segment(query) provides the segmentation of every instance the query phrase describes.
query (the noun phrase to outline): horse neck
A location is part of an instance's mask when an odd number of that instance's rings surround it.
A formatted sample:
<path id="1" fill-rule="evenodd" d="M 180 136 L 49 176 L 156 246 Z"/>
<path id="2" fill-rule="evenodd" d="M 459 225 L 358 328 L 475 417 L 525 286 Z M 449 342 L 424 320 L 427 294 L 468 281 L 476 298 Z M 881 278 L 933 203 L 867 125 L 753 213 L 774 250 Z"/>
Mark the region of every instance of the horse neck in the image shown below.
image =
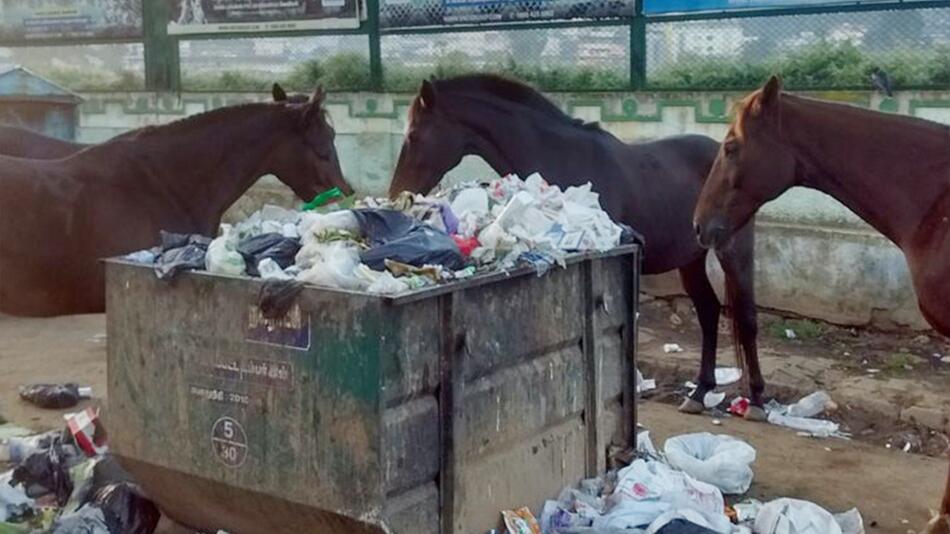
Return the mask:
<path id="1" fill-rule="evenodd" d="M 88 160 L 103 162 L 101 151 L 115 151 L 121 159 L 132 164 L 156 198 L 167 201 L 172 209 L 165 212 L 176 219 L 169 223 L 181 224 L 186 220 L 194 232 L 214 234 L 225 211 L 246 192 L 260 176 L 267 174 L 270 155 L 282 131 L 287 131 L 286 121 L 278 109 L 260 106 L 259 110 L 247 109 L 234 120 L 210 120 L 200 117 L 188 119 L 194 123 L 159 127 L 139 135 L 131 135 L 83 152 L 79 157 Z"/>
<path id="2" fill-rule="evenodd" d="M 524 177 L 535 172 L 540 173 L 548 182 L 564 186 L 581 184 L 589 179 L 590 166 L 580 154 L 589 155 L 600 148 L 604 133 L 599 131 L 565 123 L 558 118 L 548 117 L 534 110 L 523 110 L 506 103 L 489 103 L 477 98 L 477 106 L 467 100 L 459 105 L 458 119 L 474 133 L 466 154 L 480 156 L 500 175 L 511 173 Z"/>
<path id="3" fill-rule="evenodd" d="M 798 178 L 802 185 L 820 190 L 834 197 L 899 246 L 907 244 L 933 204 L 950 184 L 947 129 L 938 125 L 904 117 L 886 115 L 850 107 L 813 101 L 787 95 L 783 97 L 781 120 L 784 134 L 796 149 L 803 171 Z"/>

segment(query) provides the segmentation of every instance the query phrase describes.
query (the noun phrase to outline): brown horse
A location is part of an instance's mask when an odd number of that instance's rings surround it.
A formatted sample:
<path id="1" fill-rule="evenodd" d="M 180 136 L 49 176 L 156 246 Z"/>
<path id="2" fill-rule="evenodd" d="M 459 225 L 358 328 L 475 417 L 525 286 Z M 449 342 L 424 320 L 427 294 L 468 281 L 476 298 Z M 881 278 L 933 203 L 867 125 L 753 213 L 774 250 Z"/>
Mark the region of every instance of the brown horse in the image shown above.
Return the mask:
<path id="1" fill-rule="evenodd" d="M 683 285 L 695 305 L 702 330 L 702 358 L 697 391 L 680 407 L 684 412 L 702 412 L 705 393 L 715 388 L 715 369 L 719 316 L 722 308 L 706 273 L 706 252 L 696 243 L 690 214 L 719 147 L 714 140 L 701 136 L 681 136 L 640 144 L 626 144 L 594 124 L 586 124 L 567 115 L 538 92 L 520 83 L 489 75 L 474 75 L 439 81 L 424 82 L 410 109 L 408 131 L 399 157 L 389 194 L 405 191 L 428 192 L 467 154 L 479 155 L 499 174 L 516 173 L 523 177 L 537 171 L 553 184 L 563 187 L 591 182 L 600 195 L 605 209 L 614 219 L 636 228 L 646 238 L 643 272 L 650 274 L 678 269 Z M 727 296 L 732 307 L 738 353 L 747 359 L 755 406 L 761 407 L 764 384 L 759 371 L 756 344 L 757 330 L 753 280 L 753 225 L 749 224 L 729 246 L 716 253 L 726 275 Z M 762 417 L 761 408 L 750 410 L 751 417 Z"/>
<path id="2" fill-rule="evenodd" d="M 10 126 L 0 126 L 0 155 L 29 159 L 59 159 L 67 157 L 92 145 L 80 143 L 75 143 L 52 137 L 31 130 Z M 279 84 L 275 83 L 272 88 L 272 95 L 275 102 L 282 102 L 294 104 L 302 104 L 308 102 L 309 96 L 302 94 L 287 94 Z"/>
<path id="3" fill-rule="evenodd" d="M 744 226 L 762 204 L 775 198 L 794 185 L 818 189 L 834 197 L 891 240 L 904 252 L 924 317 L 942 334 L 950 336 L 950 159 L 950 127 L 925 120 L 864 110 L 856 107 L 813 100 L 782 93 L 780 79 L 773 77 L 763 88 L 744 99 L 715 162 L 695 210 L 695 227 L 701 244 L 715 248 L 726 244 L 733 231 Z"/>
<path id="4" fill-rule="evenodd" d="M 0 126 L 0 155 L 14 157 L 30 159 L 60 159 L 71 155 L 89 146 L 85 144 L 75 143 L 52 137 L 31 130 L 10 126 Z"/>
<path id="5" fill-rule="evenodd" d="M 334 145 L 334 132 L 326 120 L 321 89 L 308 104 L 258 103 L 222 108 L 166 125 L 141 129 L 59 160 L 31 160 L 2 157 L 0 163 L 0 312 L 33 316 L 97 312 L 104 310 L 103 270 L 97 259 L 154 246 L 160 230 L 215 235 L 223 212 L 262 175 L 274 173 L 302 199 L 309 200 L 325 188 L 335 186 L 350 191 L 342 176 Z"/>

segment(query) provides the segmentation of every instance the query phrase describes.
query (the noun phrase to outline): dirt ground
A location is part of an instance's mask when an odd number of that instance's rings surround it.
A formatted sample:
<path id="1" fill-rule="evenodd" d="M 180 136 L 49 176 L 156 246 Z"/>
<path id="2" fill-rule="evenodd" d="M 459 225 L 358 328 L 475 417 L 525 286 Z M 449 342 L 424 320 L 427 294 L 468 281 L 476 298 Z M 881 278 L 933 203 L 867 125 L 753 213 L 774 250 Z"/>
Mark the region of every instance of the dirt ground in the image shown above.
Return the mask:
<path id="1" fill-rule="evenodd" d="M 670 435 L 700 431 L 728 433 L 747 439 L 759 452 L 751 495 L 762 499 L 787 495 L 812 500 L 836 512 L 859 506 L 872 532 L 905 534 L 910 528 L 919 528 L 927 520 L 929 508 L 937 505 L 947 469 L 946 460 L 902 452 L 908 442 L 916 440 L 909 451 L 937 455 L 946 447 L 943 435 L 904 413 L 938 416 L 948 413 L 942 394 L 950 394 L 950 365 L 928 357 L 931 352 L 949 353 L 944 343 L 910 334 L 890 334 L 836 329 L 815 323 L 795 322 L 765 317 L 760 341 L 767 380 L 775 397 L 785 400 L 820 386 L 830 390 L 837 401 L 843 395 L 839 417 L 855 435 L 855 441 L 803 438 L 786 429 L 721 417 L 721 426 L 713 425 L 713 416 L 687 416 L 677 413 L 671 403 L 679 402 L 682 380 L 692 377 L 698 367 L 699 336 L 690 311 L 681 303 L 653 300 L 642 305 L 640 361 L 647 374 L 658 379 L 660 390 L 640 407 L 640 423 L 650 429 L 658 447 Z M 0 417 L 38 431 L 61 426 L 63 411 L 40 410 L 17 399 L 17 387 L 28 383 L 73 381 L 94 387 L 93 403 L 104 404 L 106 391 L 105 316 L 95 315 L 41 320 L 0 317 L 0 360 L 6 368 L 0 376 Z M 864 389 L 872 399 L 881 388 L 900 397 L 900 403 L 884 397 L 878 407 L 852 392 Z M 665 354 L 662 344 L 676 341 L 684 347 L 683 353 Z M 733 365 L 733 358 L 725 349 L 720 355 L 720 365 Z M 785 327 L 796 329 L 799 334 L 793 341 L 784 337 Z M 187 532 L 165 525 L 161 532 Z M 908 357 L 897 361 L 895 353 Z"/>

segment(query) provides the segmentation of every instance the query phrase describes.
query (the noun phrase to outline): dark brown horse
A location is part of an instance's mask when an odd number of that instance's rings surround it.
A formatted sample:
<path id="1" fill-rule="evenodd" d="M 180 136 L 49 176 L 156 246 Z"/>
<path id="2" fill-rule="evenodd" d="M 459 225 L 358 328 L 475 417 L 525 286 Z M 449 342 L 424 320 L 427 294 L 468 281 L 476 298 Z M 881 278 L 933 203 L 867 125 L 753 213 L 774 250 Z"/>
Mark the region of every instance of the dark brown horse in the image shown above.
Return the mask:
<path id="1" fill-rule="evenodd" d="M 215 235 L 223 212 L 262 175 L 274 173 L 302 199 L 309 200 L 325 188 L 335 186 L 351 191 L 343 179 L 334 145 L 334 132 L 326 121 L 322 90 L 307 104 L 259 103 L 223 108 L 163 126 L 143 128 L 60 160 L 34 160 L 0 157 L 0 312 L 40 316 L 104 311 L 103 270 L 97 259 L 154 246 L 160 230 Z"/>
<path id="2" fill-rule="evenodd" d="M 0 155 L 30 159 L 60 159 L 71 155 L 90 145 L 75 143 L 52 137 L 31 130 L 10 126 L 0 126 Z"/>
<path id="3" fill-rule="evenodd" d="M 950 336 L 950 127 L 921 119 L 875 112 L 849 106 L 812 100 L 782 93 L 779 78 L 772 78 L 763 88 L 747 97 L 742 103 L 709 176 L 695 211 L 695 224 L 700 243 L 714 248 L 724 246 L 737 228 L 742 228 L 761 206 L 795 185 L 817 189 L 834 197 L 900 247 L 906 257 L 923 316 L 942 334 Z"/>
<path id="4" fill-rule="evenodd" d="M 75 143 L 52 137 L 31 130 L 10 126 L 0 126 L 0 155 L 29 159 L 62 159 L 92 145 L 80 143 Z M 294 104 L 302 104 L 308 102 L 309 96 L 302 94 L 287 94 L 279 84 L 275 83 L 272 88 L 272 95 L 275 102 L 282 102 Z"/>
<path id="5" fill-rule="evenodd" d="M 701 136 L 680 136 L 641 144 L 626 144 L 597 126 L 573 119 L 536 91 L 519 83 L 488 75 L 475 75 L 424 83 L 410 110 L 408 132 L 401 151 L 390 191 L 393 195 L 403 191 L 428 192 L 467 154 L 479 155 L 499 174 L 516 173 L 522 177 L 538 171 L 549 182 L 564 187 L 591 181 L 609 215 L 641 232 L 646 238 L 643 272 L 653 274 L 678 269 L 683 285 L 694 303 L 702 330 L 702 359 L 697 391 L 680 408 L 689 412 L 702 411 L 705 393 L 715 388 L 715 368 L 720 304 L 706 273 L 706 252 L 696 243 L 691 216 L 698 195 L 719 147 L 714 140 Z M 746 356 L 756 405 L 761 407 L 762 379 L 758 367 L 756 343 L 757 330 L 753 280 L 753 225 L 749 224 L 728 247 L 716 252 L 725 273 L 727 295 L 732 307 L 738 353 Z M 762 411 L 753 409 L 750 417 L 762 417 Z"/>

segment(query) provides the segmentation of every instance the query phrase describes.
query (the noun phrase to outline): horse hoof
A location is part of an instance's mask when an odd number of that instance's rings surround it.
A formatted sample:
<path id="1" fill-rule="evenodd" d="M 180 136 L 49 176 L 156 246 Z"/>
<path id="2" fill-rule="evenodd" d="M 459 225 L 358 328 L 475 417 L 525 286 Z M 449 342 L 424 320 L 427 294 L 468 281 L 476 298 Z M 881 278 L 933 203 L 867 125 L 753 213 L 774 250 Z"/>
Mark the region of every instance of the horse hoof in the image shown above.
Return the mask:
<path id="1" fill-rule="evenodd" d="M 764 422 L 768 420 L 767 413 L 762 407 L 750 405 L 744 417 L 747 420 L 757 422 Z"/>
<path id="2" fill-rule="evenodd" d="M 692 414 L 702 414 L 705 408 L 703 403 L 697 401 L 690 398 L 686 398 L 683 403 L 679 406 L 678 410 L 683 413 Z"/>

